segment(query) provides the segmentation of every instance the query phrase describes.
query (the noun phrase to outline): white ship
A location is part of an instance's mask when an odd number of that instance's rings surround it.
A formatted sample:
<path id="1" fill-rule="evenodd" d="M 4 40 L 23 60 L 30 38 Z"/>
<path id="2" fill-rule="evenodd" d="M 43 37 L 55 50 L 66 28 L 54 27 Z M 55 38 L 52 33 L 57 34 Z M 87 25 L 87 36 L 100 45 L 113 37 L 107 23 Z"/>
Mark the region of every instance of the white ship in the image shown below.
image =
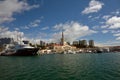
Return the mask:
<path id="1" fill-rule="evenodd" d="M 37 53 L 39 49 L 34 47 L 32 47 L 27 44 L 20 44 L 16 42 L 9 44 L 7 44 L 5 49 L 2 53 L 1 51 L 1 56 L 28 56 L 37 55 Z"/>

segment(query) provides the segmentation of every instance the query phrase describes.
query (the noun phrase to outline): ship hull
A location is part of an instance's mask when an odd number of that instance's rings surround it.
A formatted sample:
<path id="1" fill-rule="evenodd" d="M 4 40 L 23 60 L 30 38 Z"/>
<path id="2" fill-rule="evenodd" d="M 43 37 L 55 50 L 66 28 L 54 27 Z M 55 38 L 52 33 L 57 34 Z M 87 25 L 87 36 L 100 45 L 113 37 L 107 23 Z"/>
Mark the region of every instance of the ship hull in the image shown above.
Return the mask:
<path id="1" fill-rule="evenodd" d="M 12 55 L 17 56 L 30 56 L 37 55 L 38 50 L 40 49 L 36 48 L 28 48 L 30 49 L 23 48 L 25 49 L 21 49 L 17 50 L 15 54 Z"/>
<path id="2" fill-rule="evenodd" d="M 20 49 L 13 53 L 12 52 L 1 54 L 3 56 L 32 56 L 37 55 L 37 53 L 39 49 L 40 48 L 22 48 L 24 49 Z"/>

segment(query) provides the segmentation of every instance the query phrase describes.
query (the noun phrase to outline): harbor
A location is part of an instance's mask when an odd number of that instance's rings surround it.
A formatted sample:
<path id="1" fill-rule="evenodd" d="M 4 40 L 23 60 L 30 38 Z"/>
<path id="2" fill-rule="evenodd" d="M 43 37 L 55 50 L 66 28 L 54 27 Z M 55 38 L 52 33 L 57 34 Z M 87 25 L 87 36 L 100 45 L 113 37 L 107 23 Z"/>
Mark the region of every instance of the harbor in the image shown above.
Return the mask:
<path id="1" fill-rule="evenodd" d="M 39 44 L 32 45 L 28 42 L 30 41 L 24 41 L 18 40 L 21 42 L 15 42 L 12 38 L 9 44 L 2 44 L 6 46 L 4 47 L 3 51 L 1 47 L 1 50 L 0 55 L 5 56 L 29 56 L 32 55 L 30 56 L 34 55 L 32 56 L 36 55 L 51 54 L 73 54 L 88 53 L 103 53 L 116 52 L 120 52 L 120 46 L 115 47 L 109 46 L 105 47 L 107 46 L 102 47 L 96 46 L 95 47 L 94 40 L 89 40 L 89 45 L 88 45 L 86 40 L 82 40 L 78 42 L 79 41 L 74 41 L 72 45 L 67 43 L 64 38 L 65 38 L 63 31 L 62 31 L 61 35 L 61 39 L 59 40 L 62 40 L 58 43 L 45 43 L 44 41 L 40 41 L 40 45 L 38 47 L 37 45 Z"/>
<path id="2" fill-rule="evenodd" d="M 62 31 L 61 35 L 61 39 L 59 40 L 62 40 L 58 43 L 50 43 L 46 44 L 45 42 L 41 41 L 40 42 L 40 46 L 36 46 L 39 44 L 34 45 L 30 45 L 29 41 L 24 41 L 18 40 L 21 42 L 15 42 L 12 38 L 9 44 L 2 44 L 5 45 L 3 51 L 1 47 L 1 50 L 0 55 L 3 56 L 28 56 L 32 55 L 30 56 L 34 55 L 32 56 L 36 55 L 51 54 L 73 54 L 88 53 L 104 53 L 115 52 L 114 48 L 108 47 L 99 47 L 95 46 L 94 41 L 95 40 L 89 40 L 89 45 L 87 45 L 87 41 L 85 40 L 80 41 L 78 42 L 79 41 L 74 41 L 72 45 L 68 44 L 65 40 L 64 38 L 65 38 L 63 31 Z M 120 47 L 117 48 L 119 49 L 115 48 L 117 53 L 118 52 L 120 51 Z"/>

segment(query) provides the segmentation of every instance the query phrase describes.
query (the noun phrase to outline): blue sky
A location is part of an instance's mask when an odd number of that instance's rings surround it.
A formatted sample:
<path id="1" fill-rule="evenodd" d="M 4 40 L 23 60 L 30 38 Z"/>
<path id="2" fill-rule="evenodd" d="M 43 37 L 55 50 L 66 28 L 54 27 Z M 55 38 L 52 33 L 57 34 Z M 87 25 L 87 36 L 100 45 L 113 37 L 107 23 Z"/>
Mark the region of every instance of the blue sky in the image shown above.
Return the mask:
<path id="1" fill-rule="evenodd" d="M 61 36 L 61 31 L 63 28 L 66 40 L 71 42 L 75 40 L 80 40 L 84 39 L 88 40 L 93 39 L 96 43 L 96 45 L 119 45 L 120 43 L 120 4 L 119 6 L 120 0 L 3 0 L 1 1 L 0 2 L 0 38 L 7 37 L 11 37 L 16 38 L 16 34 L 20 34 L 23 38 L 24 39 L 35 40 L 40 41 L 38 40 L 43 40 L 51 42 L 55 41 L 57 42 L 60 40 Z"/>

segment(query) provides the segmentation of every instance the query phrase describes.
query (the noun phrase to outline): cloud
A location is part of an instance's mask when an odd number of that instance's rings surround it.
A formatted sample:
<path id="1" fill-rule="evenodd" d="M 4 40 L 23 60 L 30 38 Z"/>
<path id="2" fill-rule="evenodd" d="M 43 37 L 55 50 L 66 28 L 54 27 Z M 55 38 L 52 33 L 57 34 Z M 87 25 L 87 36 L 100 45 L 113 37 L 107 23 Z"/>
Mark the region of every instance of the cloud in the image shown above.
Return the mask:
<path id="1" fill-rule="evenodd" d="M 38 27 L 41 21 L 42 20 L 37 19 L 35 20 L 29 24 L 29 27 Z"/>
<path id="2" fill-rule="evenodd" d="M 102 2 L 94 0 L 91 0 L 88 7 L 85 8 L 82 12 L 82 14 L 87 14 L 97 12 L 101 9 L 102 9 L 102 7 L 104 4 Z"/>
<path id="3" fill-rule="evenodd" d="M 0 3 L 0 24 L 1 24 L 5 22 L 10 22 L 16 19 L 12 16 L 16 13 L 20 13 L 24 11 L 27 11 L 34 8 L 38 8 L 40 6 L 38 5 L 29 5 L 26 1 L 14 0 L 1 0 Z"/>
<path id="4" fill-rule="evenodd" d="M 49 29 L 49 27 L 44 27 L 40 30 L 45 30 Z"/>
<path id="5" fill-rule="evenodd" d="M 20 27 L 23 29 L 31 29 L 27 26 L 22 26 L 24 27 Z"/>
<path id="6" fill-rule="evenodd" d="M 107 27 L 110 29 L 119 29 L 120 27 L 120 17 L 114 16 L 110 18 L 106 21 L 106 24 L 110 26 Z"/>
<path id="7" fill-rule="evenodd" d="M 24 36 L 24 33 L 19 31 L 11 31 L 6 27 L 0 27 L 0 38 L 13 38 L 14 40 L 21 39 L 19 38 Z"/>
<path id="8" fill-rule="evenodd" d="M 120 16 L 120 9 L 115 10 L 117 11 L 111 12 L 111 14 L 115 15 Z"/>
<path id="9" fill-rule="evenodd" d="M 101 17 L 101 15 L 97 15 L 99 16 L 93 16 L 91 17 L 91 21 L 95 21 L 100 19 Z"/>
<path id="10" fill-rule="evenodd" d="M 19 31 L 21 29 L 17 28 L 14 28 L 14 30 Z"/>
<path id="11" fill-rule="evenodd" d="M 6 27 L 0 27 L 0 38 L 13 38 L 14 40 L 15 41 L 20 42 L 22 40 L 27 40 L 33 43 L 34 44 L 35 44 L 37 40 L 37 43 L 39 43 L 38 40 L 40 41 L 40 39 L 36 38 L 32 38 L 27 36 L 26 37 L 24 33 L 19 31 L 20 30 L 11 31 Z"/>
<path id="12" fill-rule="evenodd" d="M 119 33 L 120 33 L 120 30 L 111 30 L 111 33 L 116 33 L 114 34 Z"/>
<path id="13" fill-rule="evenodd" d="M 113 34 L 113 36 L 117 37 L 116 40 L 120 40 L 120 33 L 115 33 L 117 34 Z"/>
<path id="14" fill-rule="evenodd" d="M 120 33 L 116 33 L 118 34 L 114 34 L 114 36 L 120 36 Z"/>
<path id="15" fill-rule="evenodd" d="M 24 34 L 24 32 L 19 31 L 17 27 L 15 31 L 10 31 L 10 29 L 9 28 L 4 26 L 0 26 L 0 38 L 13 38 L 14 40 L 19 42 L 21 40 L 27 40 L 34 44 L 38 43 L 39 45 L 40 40 L 42 40 L 46 42 L 51 42 L 54 40 L 50 38 L 51 39 L 45 38 L 51 35 L 41 32 L 40 32 L 35 35 L 33 35 L 33 33 L 28 34 Z"/>
<path id="16" fill-rule="evenodd" d="M 112 16 L 110 15 L 104 15 L 102 18 L 106 20 L 110 18 Z"/>
<path id="17" fill-rule="evenodd" d="M 24 36 L 23 40 L 27 40 L 34 44 L 37 44 L 35 43 L 40 44 L 40 40 L 45 42 L 48 43 L 53 42 L 54 41 L 52 37 L 51 39 L 51 35 L 53 34 L 49 33 L 48 34 L 44 32 L 38 32 L 38 34 L 37 32 L 34 36 L 33 33 L 25 34 L 25 38 Z"/>
<path id="18" fill-rule="evenodd" d="M 120 36 L 116 38 L 116 40 L 120 40 Z"/>
<path id="19" fill-rule="evenodd" d="M 7 31 L 9 28 L 7 27 L 4 28 L 4 26 L 0 26 L 0 33 Z"/>
<path id="20" fill-rule="evenodd" d="M 91 14 L 89 17 L 88 15 L 88 18 L 92 18 Z"/>
<path id="21" fill-rule="evenodd" d="M 120 27 L 120 17 L 116 16 L 110 16 L 112 17 L 107 16 L 103 16 L 104 19 L 105 17 L 105 22 L 104 23 L 101 27 L 101 28 L 112 29 L 119 29 Z"/>
<path id="22" fill-rule="evenodd" d="M 37 19 L 33 21 L 26 25 L 21 27 L 21 29 L 26 29 L 35 28 L 39 26 L 41 21 L 40 19 Z"/>
<path id="23" fill-rule="evenodd" d="M 120 35 L 119 32 L 120 34 L 120 29 L 119 31 L 120 27 L 120 17 L 119 16 L 115 16 L 109 15 L 111 16 L 102 16 L 105 18 L 105 22 L 104 23 L 101 27 L 103 30 L 103 28 L 107 30 L 104 30 L 101 32 L 106 33 L 109 31 L 113 34 L 113 36 L 117 37 L 116 38 L 116 40 L 120 40 L 120 36 L 117 35 Z"/>
<path id="24" fill-rule="evenodd" d="M 66 40 L 71 42 L 75 40 L 80 38 L 81 37 L 86 36 L 91 34 L 96 33 L 96 31 L 89 29 L 89 27 L 85 25 L 83 25 L 77 22 L 72 21 L 70 22 L 69 22 L 62 24 L 63 23 L 55 25 L 54 28 L 58 30 L 60 29 L 61 30 L 63 29 L 64 31 L 64 33 Z M 53 37 L 57 39 L 57 40 L 61 38 L 61 31 L 59 33 L 55 33 L 54 32 Z"/>
<path id="25" fill-rule="evenodd" d="M 104 34 L 110 32 L 107 30 L 103 30 L 102 33 Z"/>
<path id="26" fill-rule="evenodd" d="M 55 29 L 53 30 L 62 30 L 63 28 L 63 24 L 61 22 L 60 24 L 56 24 L 53 28 Z"/>
<path id="27" fill-rule="evenodd" d="M 108 15 L 104 15 L 102 18 L 102 19 L 107 20 L 112 17 L 115 16 L 120 16 L 120 9 L 115 10 L 117 11 L 110 12 L 110 14 Z"/>

